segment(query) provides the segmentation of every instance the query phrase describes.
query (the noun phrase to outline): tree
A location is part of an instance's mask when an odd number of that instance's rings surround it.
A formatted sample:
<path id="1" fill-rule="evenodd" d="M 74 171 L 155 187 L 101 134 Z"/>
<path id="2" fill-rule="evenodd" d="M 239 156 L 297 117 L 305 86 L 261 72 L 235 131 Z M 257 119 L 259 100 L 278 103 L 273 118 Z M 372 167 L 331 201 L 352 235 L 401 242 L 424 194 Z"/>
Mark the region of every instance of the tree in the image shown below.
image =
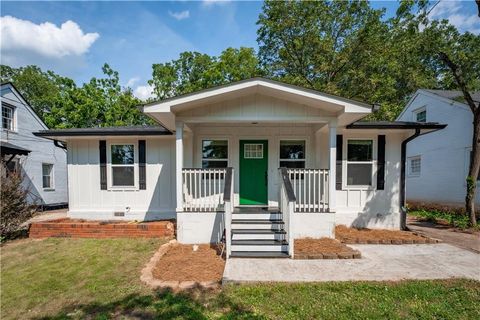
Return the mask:
<path id="1" fill-rule="evenodd" d="M 154 92 L 159 99 L 163 99 L 178 95 L 192 92 L 232 82 L 250 78 L 262 75 L 262 71 L 258 68 L 258 61 L 253 48 L 240 48 L 241 49 L 228 48 L 222 52 L 220 56 L 216 57 L 196 52 L 185 52 L 181 53 L 179 59 L 173 60 L 171 62 L 155 64 L 153 66 L 152 80 L 148 83 L 154 86 Z"/>
<path id="2" fill-rule="evenodd" d="M 119 74 L 106 63 L 102 68 L 105 78 L 93 78 L 79 88 L 72 79 L 60 76 L 51 71 L 44 72 L 36 66 L 29 66 L 15 69 L 7 66 L 1 65 L 2 82 L 11 81 L 28 101 L 34 110 L 49 128 L 61 128 L 136 125 L 152 124 L 152 122 L 135 107 L 141 104 L 140 100 L 134 97 L 130 88 L 122 88 L 119 83 Z"/>
<path id="3" fill-rule="evenodd" d="M 401 111 L 406 101 L 406 97 L 420 87 L 431 87 L 436 85 L 435 72 L 415 58 L 418 54 L 418 50 L 415 46 L 415 39 L 418 35 L 418 31 L 413 29 L 405 29 L 402 19 L 383 19 L 384 11 L 372 9 L 366 1 L 266 1 L 258 21 L 259 60 L 268 74 L 283 81 L 350 98 L 378 104 L 382 106 L 379 112 L 370 117 L 374 120 L 393 120 Z"/>

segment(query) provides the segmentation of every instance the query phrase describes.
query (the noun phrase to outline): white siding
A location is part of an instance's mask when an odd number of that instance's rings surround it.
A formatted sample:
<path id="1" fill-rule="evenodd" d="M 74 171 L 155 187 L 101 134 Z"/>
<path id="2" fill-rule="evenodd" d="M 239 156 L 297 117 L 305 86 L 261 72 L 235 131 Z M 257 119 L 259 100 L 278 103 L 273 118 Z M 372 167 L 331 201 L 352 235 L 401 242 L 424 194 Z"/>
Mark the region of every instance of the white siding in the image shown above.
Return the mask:
<path id="1" fill-rule="evenodd" d="M 407 200 L 414 201 L 431 202 L 463 206 L 466 190 L 465 178 L 468 172 L 469 154 L 471 147 L 473 115 L 466 105 L 425 93 L 420 91 L 410 102 L 398 120 L 403 121 L 413 121 L 414 110 L 425 107 L 428 122 L 437 122 L 449 125 L 445 129 L 419 137 L 409 143 L 407 149 L 407 157 L 421 156 L 421 173 L 417 176 L 407 176 Z M 480 192 L 477 191 L 476 203 L 480 205 Z"/>
<path id="2" fill-rule="evenodd" d="M 30 192 L 30 200 L 39 204 L 45 204 L 66 203 L 68 196 L 67 188 L 66 151 L 58 147 L 54 146 L 54 142 L 50 140 L 34 136 L 31 132 L 47 129 L 35 113 L 24 103 L 26 103 L 14 90 L 9 84 L 2 86 L 1 97 L 2 103 L 7 103 L 15 108 L 15 117 L 14 132 L 1 129 L 1 140 L 15 145 L 31 151 L 30 155 L 18 157 L 23 172 L 25 176 L 24 181 L 24 185 Z M 42 177 L 42 163 L 53 164 L 54 176 L 54 189 L 47 190 L 43 188 Z"/>
<path id="3" fill-rule="evenodd" d="M 69 215 L 74 218 L 107 219 L 149 220 L 175 217 L 175 151 L 174 140 L 169 137 L 165 138 L 157 138 L 129 137 L 118 139 L 107 139 L 107 144 L 118 141 L 135 143 L 141 139 L 146 139 L 146 175 L 147 183 L 146 190 L 100 190 L 99 145 L 99 139 L 79 140 L 68 140 L 68 166 L 70 197 Z M 114 212 L 124 212 L 128 206 L 130 210 L 122 217 L 114 217 Z"/>

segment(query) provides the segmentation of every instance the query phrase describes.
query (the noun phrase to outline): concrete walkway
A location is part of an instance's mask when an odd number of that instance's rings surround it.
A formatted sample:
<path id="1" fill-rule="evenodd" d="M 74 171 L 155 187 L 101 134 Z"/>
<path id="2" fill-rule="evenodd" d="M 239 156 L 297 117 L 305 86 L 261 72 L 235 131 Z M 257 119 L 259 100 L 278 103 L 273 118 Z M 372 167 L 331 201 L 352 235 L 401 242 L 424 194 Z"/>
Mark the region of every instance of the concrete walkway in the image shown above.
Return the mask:
<path id="1" fill-rule="evenodd" d="M 441 279 L 455 277 L 469 278 L 480 281 L 480 255 L 475 253 L 457 248 L 448 244 L 442 243 L 438 244 L 400 245 L 349 245 L 362 253 L 362 259 L 342 260 L 303 260 L 281 259 L 245 259 L 233 258 L 228 260 L 226 264 L 223 278 L 223 282 L 311 282 L 334 281 L 351 281 L 366 280 L 381 281 L 409 279 Z"/>
<path id="2" fill-rule="evenodd" d="M 54 210 L 36 213 L 34 216 L 22 224 L 21 226 L 25 227 L 34 222 L 40 222 L 59 219 L 66 218 L 67 218 L 67 213 L 68 209 L 57 209 L 59 210 Z"/>
<path id="3" fill-rule="evenodd" d="M 418 220 L 413 217 L 408 217 L 407 225 L 410 230 L 431 238 L 439 239 L 446 243 L 452 244 L 457 247 L 472 251 L 480 254 L 480 232 L 477 231 L 472 233 L 468 233 L 451 227 L 437 224 L 431 222 Z"/>

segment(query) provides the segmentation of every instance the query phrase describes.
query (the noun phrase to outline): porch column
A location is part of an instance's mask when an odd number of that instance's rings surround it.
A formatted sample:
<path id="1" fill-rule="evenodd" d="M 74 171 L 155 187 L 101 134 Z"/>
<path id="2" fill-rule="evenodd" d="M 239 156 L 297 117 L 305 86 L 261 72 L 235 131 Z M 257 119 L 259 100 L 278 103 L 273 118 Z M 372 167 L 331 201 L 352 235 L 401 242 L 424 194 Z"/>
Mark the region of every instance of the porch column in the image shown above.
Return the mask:
<path id="1" fill-rule="evenodd" d="M 176 212 L 183 212 L 183 192 L 182 188 L 183 183 L 182 180 L 183 158 L 183 144 L 184 122 L 176 122 Z"/>
<path id="2" fill-rule="evenodd" d="M 336 212 L 336 146 L 337 124 L 336 120 L 331 120 L 328 125 L 329 125 L 329 185 L 328 189 L 329 193 L 328 195 L 329 207 L 330 212 Z"/>

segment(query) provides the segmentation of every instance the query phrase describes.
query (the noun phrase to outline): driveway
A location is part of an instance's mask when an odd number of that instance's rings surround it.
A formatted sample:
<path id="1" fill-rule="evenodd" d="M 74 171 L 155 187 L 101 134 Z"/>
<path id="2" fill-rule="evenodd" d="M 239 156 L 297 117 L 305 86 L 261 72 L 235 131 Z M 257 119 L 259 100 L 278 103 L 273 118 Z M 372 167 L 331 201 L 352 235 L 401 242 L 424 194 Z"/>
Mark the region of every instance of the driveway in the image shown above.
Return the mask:
<path id="1" fill-rule="evenodd" d="M 446 243 L 448 243 L 458 247 L 478 253 L 480 253 L 480 232 L 477 231 L 472 233 L 465 232 L 448 226 L 437 224 L 431 222 L 418 220 L 416 218 L 408 216 L 407 225 L 410 230 L 431 238 L 439 239 Z"/>
<path id="2" fill-rule="evenodd" d="M 303 260 L 281 259 L 248 259 L 232 258 L 227 261 L 223 277 L 223 282 L 311 282 L 334 281 L 360 281 L 364 280 L 381 281 L 393 281 L 407 279 L 442 279 L 456 277 L 474 279 L 480 281 L 480 255 L 472 252 L 461 249 L 445 243 L 437 244 L 401 245 L 348 245 L 361 252 L 363 258 L 348 260 Z"/>

